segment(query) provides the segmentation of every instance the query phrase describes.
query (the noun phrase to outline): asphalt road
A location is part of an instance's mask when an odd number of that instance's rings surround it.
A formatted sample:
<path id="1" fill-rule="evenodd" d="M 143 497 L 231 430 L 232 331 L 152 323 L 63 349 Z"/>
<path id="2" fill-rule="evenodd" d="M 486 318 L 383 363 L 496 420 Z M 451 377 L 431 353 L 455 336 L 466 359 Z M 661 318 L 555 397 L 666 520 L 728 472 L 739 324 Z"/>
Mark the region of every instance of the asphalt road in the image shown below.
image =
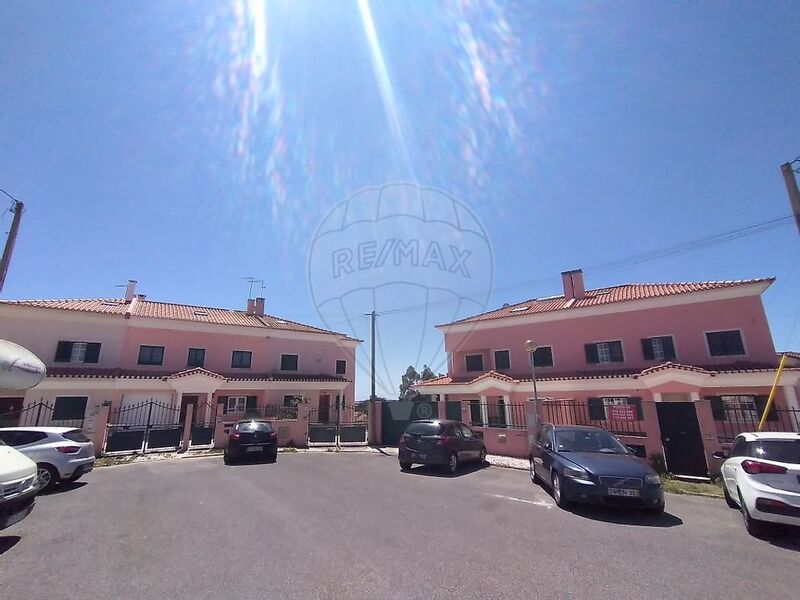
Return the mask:
<path id="1" fill-rule="evenodd" d="M 220 458 L 185 459 L 98 469 L 67 490 L 40 497 L 30 518 L 0 534 L 0 598 L 200 599 L 205 598 L 585 598 L 599 599 L 682 598 L 796 598 L 800 587 L 800 540 L 795 532 L 755 540 L 744 531 L 738 512 L 713 499 L 669 495 L 664 518 L 596 510 L 564 511 L 554 507 L 549 494 L 530 483 L 526 472 L 490 467 L 449 477 L 417 467 L 410 473 L 400 473 L 395 457 L 366 454 L 281 454 L 277 463 L 224 467 Z"/>

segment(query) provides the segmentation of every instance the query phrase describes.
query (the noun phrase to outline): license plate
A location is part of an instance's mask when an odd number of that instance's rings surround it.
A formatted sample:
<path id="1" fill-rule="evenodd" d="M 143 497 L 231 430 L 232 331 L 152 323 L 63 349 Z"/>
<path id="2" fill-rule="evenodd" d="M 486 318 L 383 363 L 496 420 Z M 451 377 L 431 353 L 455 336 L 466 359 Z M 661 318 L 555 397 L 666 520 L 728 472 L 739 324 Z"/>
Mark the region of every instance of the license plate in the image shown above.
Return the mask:
<path id="1" fill-rule="evenodd" d="M 252 447 L 247 447 L 247 452 L 260 452 L 264 449 L 263 448 L 262 446 L 250 446 Z"/>
<path id="2" fill-rule="evenodd" d="M 640 491 L 636 489 L 616 488 L 608 488 L 608 495 L 612 496 L 633 497 L 639 497 Z"/>

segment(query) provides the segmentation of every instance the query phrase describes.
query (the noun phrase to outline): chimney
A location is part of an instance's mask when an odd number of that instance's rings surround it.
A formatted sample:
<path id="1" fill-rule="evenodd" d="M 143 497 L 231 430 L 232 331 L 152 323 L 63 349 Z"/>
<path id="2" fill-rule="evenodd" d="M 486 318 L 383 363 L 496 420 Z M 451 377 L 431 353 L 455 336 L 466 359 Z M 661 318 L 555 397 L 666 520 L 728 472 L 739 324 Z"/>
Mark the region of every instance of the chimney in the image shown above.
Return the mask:
<path id="1" fill-rule="evenodd" d="M 257 297 L 255 300 L 255 316 L 265 316 L 265 297 Z"/>
<path id="2" fill-rule="evenodd" d="M 575 270 L 562 272 L 562 278 L 565 300 L 581 299 L 585 297 L 585 288 L 582 270 L 577 269 Z"/>
<path id="3" fill-rule="evenodd" d="M 251 315 L 255 314 L 255 300 L 251 298 L 250 297 L 247 301 L 247 307 L 246 314 Z"/>
<path id="4" fill-rule="evenodd" d="M 125 298 L 126 302 L 131 302 L 136 294 L 136 290 L 137 280 L 128 280 L 126 289 Z"/>

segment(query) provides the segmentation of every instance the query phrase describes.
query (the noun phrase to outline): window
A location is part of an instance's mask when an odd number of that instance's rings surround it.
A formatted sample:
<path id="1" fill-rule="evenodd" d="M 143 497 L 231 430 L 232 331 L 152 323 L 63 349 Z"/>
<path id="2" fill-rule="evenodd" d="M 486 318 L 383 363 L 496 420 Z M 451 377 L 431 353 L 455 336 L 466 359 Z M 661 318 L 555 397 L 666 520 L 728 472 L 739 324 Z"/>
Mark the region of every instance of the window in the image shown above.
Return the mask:
<path id="1" fill-rule="evenodd" d="M 162 346 L 157 346 L 141 345 L 139 350 L 138 363 L 140 365 L 163 365 L 164 347 Z"/>
<path id="2" fill-rule="evenodd" d="M 262 421 L 249 421 L 251 422 L 239 423 L 235 426 L 235 430 L 241 432 L 245 433 L 262 432 L 271 433 L 275 430 L 270 422 Z"/>
<path id="3" fill-rule="evenodd" d="M 336 374 L 339 375 L 344 375 L 346 374 L 347 362 L 346 360 L 337 360 L 336 363 Z"/>
<path id="4" fill-rule="evenodd" d="M 494 352 L 495 369 L 500 370 L 505 370 L 510 369 L 510 357 L 509 350 L 499 350 Z"/>
<path id="5" fill-rule="evenodd" d="M 466 425 L 462 423 L 457 426 L 461 428 L 461 432 L 464 438 L 471 439 L 475 437 L 474 434 L 470 428 Z"/>
<path id="6" fill-rule="evenodd" d="M 252 352 L 246 351 L 242 351 L 234 350 L 232 353 L 231 368 L 251 368 Z"/>
<path id="7" fill-rule="evenodd" d="M 706 337 L 710 355 L 712 356 L 737 356 L 745 354 L 743 343 L 740 330 L 732 330 L 730 331 L 707 332 Z"/>
<path id="8" fill-rule="evenodd" d="M 247 396 L 232 396 L 227 398 L 227 402 L 226 413 L 244 413 L 247 407 Z"/>
<path id="9" fill-rule="evenodd" d="M 548 346 L 541 346 L 536 349 L 533 354 L 534 367 L 548 367 L 553 366 L 552 348 Z"/>
<path id="10" fill-rule="evenodd" d="M 3 442 L 10 446 L 15 447 L 21 446 L 38 442 L 43 440 L 48 437 L 46 433 L 38 431 L 30 431 L 18 430 L 16 431 L 6 431 L 1 433 Z"/>
<path id="11" fill-rule="evenodd" d="M 768 460 L 785 463 L 791 463 L 796 464 L 800 463 L 800 440 L 757 440 L 748 444 L 748 452 L 750 456 L 754 458 Z"/>
<path id="12" fill-rule="evenodd" d="M 201 348 L 189 348 L 188 353 L 187 363 L 187 367 L 192 368 L 204 367 L 205 349 Z"/>
<path id="13" fill-rule="evenodd" d="M 77 363 L 98 363 L 101 346 L 101 343 L 93 342 L 71 341 L 59 341 L 57 345 L 56 354 L 54 362 Z"/>
<path id="14" fill-rule="evenodd" d="M 730 421 L 745 424 L 752 428 L 757 425 L 766 408 L 768 397 L 764 395 L 757 396 L 749 395 L 724 395 L 706 398 L 710 401 L 713 418 L 717 421 Z M 767 421 L 775 421 L 780 419 L 779 414 L 772 408 L 767 416 Z"/>
<path id="15" fill-rule="evenodd" d="M 747 443 L 744 437 L 738 437 L 736 440 L 729 453 L 729 457 L 743 456 L 746 455 Z"/>
<path id="16" fill-rule="evenodd" d="M 641 340 L 643 356 L 646 360 L 652 360 L 660 362 L 674 360 L 676 357 L 673 339 L 671 336 L 659 336 L 657 337 L 645 338 Z"/>
<path id="17" fill-rule="evenodd" d="M 585 352 L 587 363 L 592 364 L 601 364 L 623 362 L 624 360 L 621 341 L 615 341 L 596 342 L 585 344 Z"/>
<path id="18" fill-rule="evenodd" d="M 52 421 L 71 420 L 83 420 L 85 415 L 88 398 L 83 396 L 63 396 L 56 397 L 52 414 Z"/>
<path id="19" fill-rule="evenodd" d="M 281 361 L 280 370 L 285 371 L 298 371 L 298 355 L 294 354 L 281 354 Z"/>
<path id="20" fill-rule="evenodd" d="M 465 359 L 466 363 L 466 371 L 483 371 L 483 356 L 480 354 L 476 354 L 472 355 L 466 355 Z"/>

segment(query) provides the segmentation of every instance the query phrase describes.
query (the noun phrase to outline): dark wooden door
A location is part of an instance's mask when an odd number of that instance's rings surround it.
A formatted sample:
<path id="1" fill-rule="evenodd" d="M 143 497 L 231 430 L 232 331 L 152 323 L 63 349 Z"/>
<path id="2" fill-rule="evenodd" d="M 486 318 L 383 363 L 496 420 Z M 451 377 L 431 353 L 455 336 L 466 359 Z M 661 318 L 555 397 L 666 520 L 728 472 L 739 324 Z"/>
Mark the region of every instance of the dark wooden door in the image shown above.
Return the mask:
<path id="1" fill-rule="evenodd" d="M 671 473 L 683 475 L 708 476 L 708 471 L 702 438 L 694 404 L 689 402 L 661 402 L 656 404 L 659 423 L 667 468 Z"/>
<path id="2" fill-rule="evenodd" d="M 187 407 L 189 404 L 193 405 L 192 420 L 192 426 L 197 422 L 198 402 L 199 399 L 197 395 L 183 395 L 181 401 L 179 423 L 183 424 L 186 420 Z"/>
<path id="3" fill-rule="evenodd" d="M 330 395 L 320 395 L 319 400 L 318 421 L 322 423 L 326 423 L 330 422 Z"/>

